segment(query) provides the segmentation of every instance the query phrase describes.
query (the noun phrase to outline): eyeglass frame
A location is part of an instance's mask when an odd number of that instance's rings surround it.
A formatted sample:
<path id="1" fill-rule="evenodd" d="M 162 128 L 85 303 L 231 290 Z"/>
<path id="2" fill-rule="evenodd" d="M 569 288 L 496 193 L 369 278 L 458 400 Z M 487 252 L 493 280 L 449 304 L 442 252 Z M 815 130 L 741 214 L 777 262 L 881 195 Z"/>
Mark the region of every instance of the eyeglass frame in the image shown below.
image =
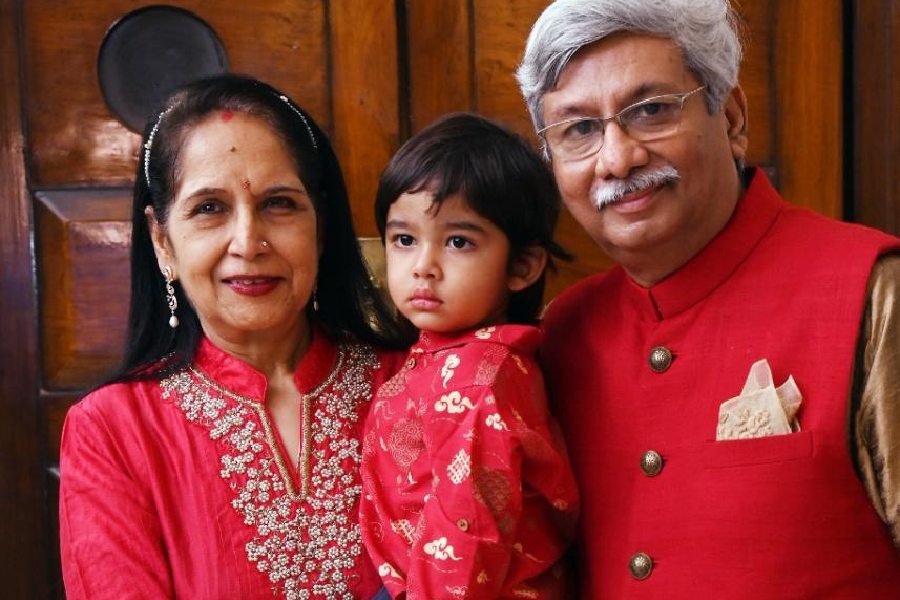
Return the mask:
<path id="1" fill-rule="evenodd" d="M 580 160 L 586 158 L 598 152 L 604 146 L 607 124 L 614 120 L 626 134 L 635 139 L 621 120 L 622 115 L 638 107 L 658 101 L 662 98 L 675 98 L 679 103 L 679 125 L 681 112 L 687 99 L 698 92 L 705 89 L 706 85 L 701 85 L 694 89 L 686 92 L 661 94 L 643 99 L 628 105 L 609 117 L 573 117 L 545 126 L 535 133 L 544 140 L 544 150 L 549 158 L 552 148 L 544 133 L 549 130 L 560 126 L 582 121 L 598 122 L 602 124 L 600 144 L 592 150 L 582 155 L 575 157 L 561 158 L 565 160 Z M 668 132 L 657 137 L 643 138 L 638 141 L 652 141 L 672 134 Z"/>

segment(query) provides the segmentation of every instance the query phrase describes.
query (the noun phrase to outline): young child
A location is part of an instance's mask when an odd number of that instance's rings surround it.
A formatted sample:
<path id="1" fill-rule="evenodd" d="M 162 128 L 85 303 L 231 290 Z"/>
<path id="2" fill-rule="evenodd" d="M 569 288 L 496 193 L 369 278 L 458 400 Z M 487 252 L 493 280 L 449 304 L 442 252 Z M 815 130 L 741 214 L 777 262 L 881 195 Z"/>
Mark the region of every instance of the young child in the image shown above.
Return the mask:
<path id="1" fill-rule="evenodd" d="M 376 221 L 385 244 L 388 288 L 396 307 L 421 333 L 402 370 L 380 388 L 371 407 L 364 436 L 361 529 L 366 546 L 391 597 L 411 600 L 521 598 L 564 598 L 565 580 L 558 562 L 569 541 L 567 524 L 573 524 L 579 498 L 565 452 L 547 408 L 543 381 L 534 357 L 541 335 L 534 325 L 542 303 L 545 268 L 551 255 L 566 256 L 551 239 L 559 210 L 559 194 L 548 166 L 522 138 L 480 117 L 459 113 L 437 121 L 404 144 L 383 172 L 376 198 Z"/>

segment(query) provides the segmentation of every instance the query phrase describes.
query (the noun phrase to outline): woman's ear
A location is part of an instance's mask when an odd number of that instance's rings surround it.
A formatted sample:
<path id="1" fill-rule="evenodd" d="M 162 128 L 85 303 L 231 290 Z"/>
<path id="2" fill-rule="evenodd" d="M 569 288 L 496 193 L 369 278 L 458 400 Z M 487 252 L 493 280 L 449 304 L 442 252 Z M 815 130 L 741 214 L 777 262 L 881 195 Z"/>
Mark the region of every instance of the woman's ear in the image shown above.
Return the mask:
<path id="1" fill-rule="evenodd" d="M 158 265 L 161 272 L 168 266 L 174 268 L 174 257 L 171 252 L 170 246 L 164 229 L 157 219 L 153 207 L 148 205 L 145 209 L 145 215 Z"/>
<path id="2" fill-rule="evenodd" d="M 539 279 L 546 268 L 548 257 L 546 249 L 535 244 L 522 249 L 512 261 L 509 272 L 507 283 L 508 289 L 513 292 L 519 292 L 529 287 Z"/>

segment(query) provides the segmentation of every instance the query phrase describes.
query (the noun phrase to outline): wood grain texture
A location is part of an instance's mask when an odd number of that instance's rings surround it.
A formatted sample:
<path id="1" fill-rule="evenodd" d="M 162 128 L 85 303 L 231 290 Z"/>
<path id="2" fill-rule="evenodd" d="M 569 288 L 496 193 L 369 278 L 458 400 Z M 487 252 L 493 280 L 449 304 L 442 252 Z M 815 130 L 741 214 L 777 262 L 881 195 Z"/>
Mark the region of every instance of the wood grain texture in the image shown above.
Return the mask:
<path id="1" fill-rule="evenodd" d="M 409 129 L 413 134 L 445 113 L 473 110 L 475 106 L 474 92 L 473 55 L 470 2 L 465 0 L 431 0 L 427 2 L 408 0 L 406 6 L 406 39 L 409 64 Z"/>
<path id="2" fill-rule="evenodd" d="M 852 160 L 854 171 L 854 195 L 853 200 L 854 220 L 880 228 L 900 236 L 900 149 L 900 2 L 893 0 L 872 0 L 855 3 L 853 106 L 854 154 Z"/>
<path id="3" fill-rule="evenodd" d="M 333 139 L 345 176 L 357 234 L 367 236 L 376 235 L 373 206 L 378 177 L 400 142 L 399 137 L 397 24 L 394 4 L 390 2 L 362 2 L 351 0 L 337 0 L 329 4 L 331 71 L 331 99 L 334 118 Z"/>
<path id="4" fill-rule="evenodd" d="M 774 119 L 776 115 L 773 91 L 775 75 L 773 44 L 775 29 L 774 19 L 777 0 L 756 0 L 740 3 L 740 14 L 743 20 L 744 55 L 739 76 L 739 82 L 747 97 L 748 105 L 748 129 L 750 142 L 747 160 L 748 164 L 763 167 L 777 175 L 777 158 L 775 144 L 777 131 Z"/>
<path id="5" fill-rule="evenodd" d="M 48 533 L 43 529 L 43 488 L 40 476 L 40 439 L 38 427 L 37 380 L 37 338 L 34 328 L 36 320 L 36 300 L 31 268 L 30 238 L 31 222 L 24 155 L 24 134 L 20 118 L 22 102 L 17 44 L 17 25 L 19 21 L 19 3 L 1 2 L 0 7 L 0 111 L 0 316 L 0 427 L 0 514 L 5 515 L 0 521 L 0 578 L 3 582 L 3 596 L 10 598 L 38 598 L 44 596 L 48 579 L 46 554 Z"/>
<path id="6" fill-rule="evenodd" d="M 40 2 L 24 2 L 23 46 L 27 102 L 24 107 L 28 124 L 28 143 L 32 184 L 43 187 L 69 185 L 128 185 L 134 177 L 140 136 L 125 128 L 111 113 L 102 97 L 96 67 L 99 50 L 107 28 L 131 11 L 155 3 L 130 0 L 90 0 L 74 3 L 63 0 L 47 0 Z M 186 0 L 178 4 L 207 22 L 218 34 L 226 48 L 233 71 L 250 74 L 282 88 L 327 128 L 330 124 L 327 89 L 323 0 L 273 0 L 265 3 L 230 2 L 226 10 L 219 4 L 198 0 Z"/>
<path id="7" fill-rule="evenodd" d="M 776 118 L 776 147 L 779 171 L 778 190 L 790 201 L 836 218 L 843 216 L 843 147 L 842 112 L 843 108 L 842 85 L 842 21 L 840 0 L 793 0 L 789 2 L 777 2 L 774 25 L 776 33 L 773 42 L 775 82 L 774 91 Z"/>
<path id="8" fill-rule="evenodd" d="M 130 288 L 129 259 L 131 227 L 131 197 L 127 189 L 40 191 L 36 194 L 38 277 L 41 293 L 40 321 L 43 361 L 43 387 L 47 390 L 78 390 L 93 387 L 119 364 L 124 344 Z"/>
<path id="9" fill-rule="evenodd" d="M 47 439 L 46 460 L 49 465 L 58 465 L 60 454 L 60 448 L 61 434 L 66 414 L 69 408 L 81 398 L 83 392 L 51 392 L 46 390 L 39 393 L 45 416 L 44 429 Z"/>

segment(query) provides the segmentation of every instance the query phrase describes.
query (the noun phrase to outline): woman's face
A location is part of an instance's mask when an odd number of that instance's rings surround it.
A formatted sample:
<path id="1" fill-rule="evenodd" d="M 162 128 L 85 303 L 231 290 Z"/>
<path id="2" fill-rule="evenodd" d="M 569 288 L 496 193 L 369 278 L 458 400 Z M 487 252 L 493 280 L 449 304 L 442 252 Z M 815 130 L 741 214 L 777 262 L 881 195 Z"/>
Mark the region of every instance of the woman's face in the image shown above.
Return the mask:
<path id="1" fill-rule="evenodd" d="M 304 311 L 316 281 L 319 250 L 316 211 L 284 143 L 261 118 L 223 110 L 202 121 L 186 137 L 180 155 L 176 184 L 167 222 L 160 227 L 150 209 L 148 216 L 156 254 L 161 270 L 170 265 L 198 315 L 206 335 L 219 344 L 245 344 L 287 334 L 302 336 L 308 326 Z"/>

